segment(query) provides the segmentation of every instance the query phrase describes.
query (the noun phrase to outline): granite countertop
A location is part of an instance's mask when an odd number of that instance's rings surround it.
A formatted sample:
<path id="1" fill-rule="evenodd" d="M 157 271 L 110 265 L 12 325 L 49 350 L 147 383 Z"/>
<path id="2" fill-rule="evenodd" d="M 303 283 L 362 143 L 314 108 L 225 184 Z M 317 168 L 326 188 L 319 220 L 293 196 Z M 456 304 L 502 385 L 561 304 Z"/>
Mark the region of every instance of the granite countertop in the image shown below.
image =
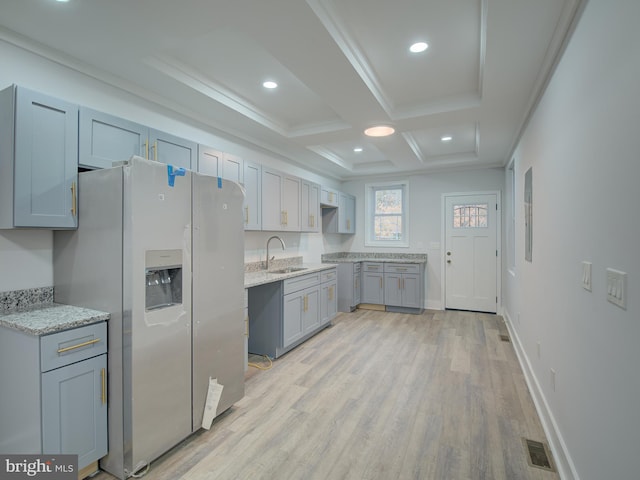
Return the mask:
<path id="1" fill-rule="evenodd" d="M 107 320 L 111 317 L 109 313 L 68 305 L 53 303 L 44 303 L 17 310 L 0 310 L 0 326 L 18 330 L 28 334 L 39 336 Z"/>
<path id="2" fill-rule="evenodd" d="M 322 262 L 339 263 L 344 263 L 361 262 L 365 261 L 370 262 L 401 263 L 410 263 L 421 264 L 427 262 L 427 254 L 408 254 L 367 252 L 339 252 L 341 253 L 325 254 L 322 255 Z"/>
<path id="3" fill-rule="evenodd" d="M 295 268 L 302 268 L 304 269 L 285 273 L 276 273 L 272 270 L 276 270 L 288 267 L 275 267 L 269 271 L 264 270 L 256 271 L 245 271 L 244 284 L 245 288 L 249 288 L 298 276 L 333 268 L 337 265 L 326 263 L 317 264 L 309 263 L 305 263 L 301 264 L 289 265 Z"/>

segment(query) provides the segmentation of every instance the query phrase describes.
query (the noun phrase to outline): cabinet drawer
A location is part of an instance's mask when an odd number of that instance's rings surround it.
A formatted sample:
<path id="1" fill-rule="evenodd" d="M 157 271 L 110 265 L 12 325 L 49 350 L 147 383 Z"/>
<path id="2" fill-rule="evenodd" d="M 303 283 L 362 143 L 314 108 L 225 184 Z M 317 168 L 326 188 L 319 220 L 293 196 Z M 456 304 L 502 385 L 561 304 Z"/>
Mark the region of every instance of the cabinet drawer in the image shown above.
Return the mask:
<path id="1" fill-rule="evenodd" d="M 99 355 L 107 352 L 107 325 L 105 321 L 44 336 L 40 338 L 41 360 L 41 371 L 44 372 L 66 365 Z"/>
<path id="2" fill-rule="evenodd" d="M 384 273 L 403 273 L 420 274 L 420 266 L 417 264 L 411 264 L 389 263 L 384 263 Z"/>
<path id="3" fill-rule="evenodd" d="M 363 270 L 366 272 L 383 272 L 384 270 L 384 264 L 381 262 L 364 262 L 363 266 Z"/>
<path id="4" fill-rule="evenodd" d="M 320 284 L 320 271 L 315 273 L 307 274 L 292 278 L 283 280 L 283 285 L 284 295 L 306 288 L 316 285 Z"/>
<path id="5" fill-rule="evenodd" d="M 323 283 L 334 280 L 336 279 L 337 273 L 335 268 L 332 268 L 334 269 L 326 270 L 321 272 L 321 283 Z"/>

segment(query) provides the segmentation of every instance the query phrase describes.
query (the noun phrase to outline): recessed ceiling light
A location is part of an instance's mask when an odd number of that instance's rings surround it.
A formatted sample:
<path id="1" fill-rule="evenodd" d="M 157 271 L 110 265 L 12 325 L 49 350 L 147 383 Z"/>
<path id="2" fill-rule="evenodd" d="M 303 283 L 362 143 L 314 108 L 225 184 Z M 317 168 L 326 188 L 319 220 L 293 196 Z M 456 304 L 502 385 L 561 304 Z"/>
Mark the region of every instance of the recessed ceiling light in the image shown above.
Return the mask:
<path id="1" fill-rule="evenodd" d="M 276 82 L 272 81 L 266 81 L 264 82 L 263 83 L 263 87 L 269 89 L 274 89 L 278 87 L 278 85 Z"/>
<path id="2" fill-rule="evenodd" d="M 448 142 L 452 140 L 452 136 L 443 136 L 442 138 L 441 136 L 441 141 L 444 142 Z"/>
<path id="3" fill-rule="evenodd" d="M 365 135 L 372 137 L 382 137 L 392 135 L 396 130 L 390 126 L 382 125 L 380 126 L 376 126 L 368 128 L 364 131 Z"/>
<path id="4" fill-rule="evenodd" d="M 55 0 L 60 3 L 65 3 L 69 1 L 70 0 Z"/>
<path id="5" fill-rule="evenodd" d="M 412 44 L 409 49 L 411 53 L 419 53 L 423 52 L 428 49 L 428 44 L 424 42 L 418 42 L 413 44 Z"/>
<path id="6" fill-rule="evenodd" d="M 355 147 L 353 150 L 354 152 L 359 153 L 363 151 L 363 148 L 361 147 Z"/>

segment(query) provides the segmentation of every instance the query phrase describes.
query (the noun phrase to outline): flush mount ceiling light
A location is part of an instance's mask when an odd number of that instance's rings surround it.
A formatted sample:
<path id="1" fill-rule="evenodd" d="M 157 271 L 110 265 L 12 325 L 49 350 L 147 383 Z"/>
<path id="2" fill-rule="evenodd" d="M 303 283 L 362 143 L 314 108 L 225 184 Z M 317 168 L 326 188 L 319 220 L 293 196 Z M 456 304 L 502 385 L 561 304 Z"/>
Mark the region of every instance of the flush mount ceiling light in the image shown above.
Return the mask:
<path id="1" fill-rule="evenodd" d="M 276 82 L 272 81 L 266 81 L 262 84 L 264 88 L 270 89 L 274 89 L 278 87 L 278 85 Z"/>
<path id="2" fill-rule="evenodd" d="M 441 136 L 441 141 L 444 142 L 450 142 L 452 140 L 452 136 L 443 136 L 442 138 Z"/>
<path id="3" fill-rule="evenodd" d="M 364 134 L 371 137 L 383 137 L 391 135 L 396 131 L 393 127 L 384 125 L 375 126 L 368 128 L 364 130 Z"/>
<path id="4" fill-rule="evenodd" d="M 359 153 L 363 151 L 363 148 L 361 147 L 355 147 L 353 150 L 354 152 Z"/>
<path id="5" fill-rule="evenodd" d="M 410 52 L 415 53 L 420 53 L 426 51 L 428 48 L 428 44 L 424 42 L 419 42 L 412 44 L 409 48 Z"/>

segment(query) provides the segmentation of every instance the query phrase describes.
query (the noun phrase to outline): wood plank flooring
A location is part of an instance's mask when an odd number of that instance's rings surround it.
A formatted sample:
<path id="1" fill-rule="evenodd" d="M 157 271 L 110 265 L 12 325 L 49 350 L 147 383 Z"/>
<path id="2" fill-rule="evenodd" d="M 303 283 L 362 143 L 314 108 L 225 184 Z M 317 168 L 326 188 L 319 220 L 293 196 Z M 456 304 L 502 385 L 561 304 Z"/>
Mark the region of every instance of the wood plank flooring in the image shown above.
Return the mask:
<path id="1" fill-rule="evenodd" d="M 511 343 L 501 341 L 498 335 L 507 333 L 501 316 L 455 311 L 427 311 L 422 316 L 361 310 L 338 316 L 331 327 L 274 362 L 268 372 L 250 368 L 246 382 L 246 396 L 216 420 L 211 430 L 198 432 L 153 463 L 144 478 L 151 480 L 276 479 L 425 479 L 558 480 L 557 474 L 529 466 L 521 437 L 547 442 Z M 94 480 L 113 480 L 111 476 L 101 471 Z"/>

